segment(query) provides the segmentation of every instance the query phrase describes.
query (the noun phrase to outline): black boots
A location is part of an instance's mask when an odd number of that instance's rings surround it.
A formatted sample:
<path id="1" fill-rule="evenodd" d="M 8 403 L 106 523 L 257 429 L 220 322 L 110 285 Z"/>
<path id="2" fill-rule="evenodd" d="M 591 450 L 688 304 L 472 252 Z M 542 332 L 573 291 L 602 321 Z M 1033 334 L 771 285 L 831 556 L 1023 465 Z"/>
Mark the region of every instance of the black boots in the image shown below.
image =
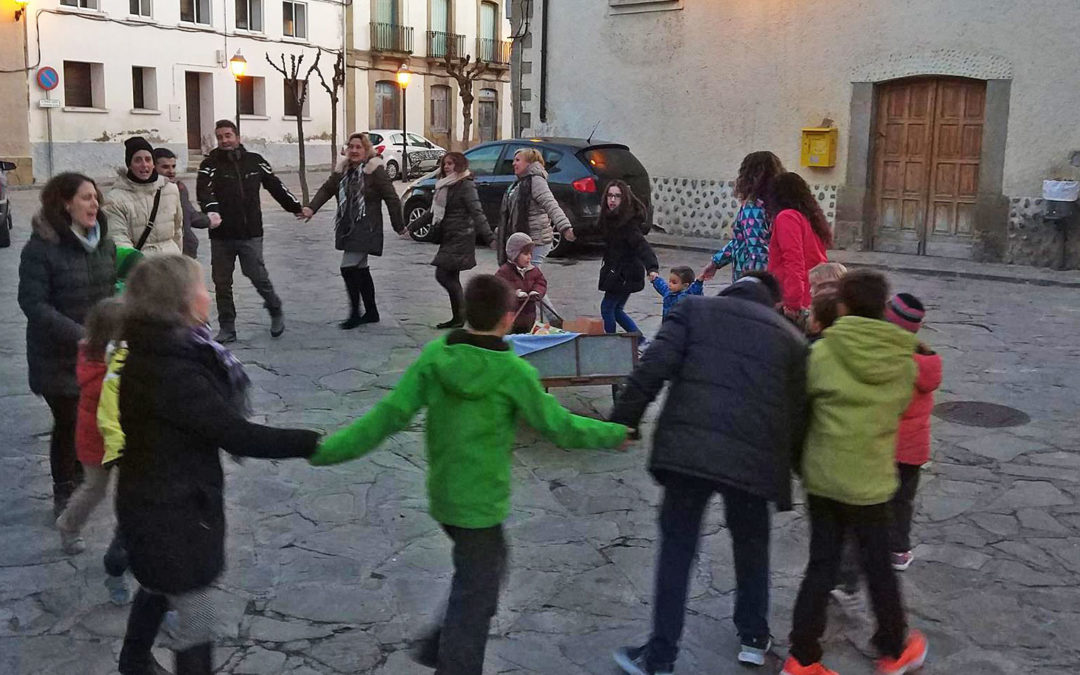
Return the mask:
<path id="1" fill-rule="evenodd" d="M 352 329 L 360 325 L 360 314 L 359 310 L 360 296 L 360 291 L 358 279 L 359 268 L 355 267 L 342 267 L 340 271 L 346 287 L 350 308 L 350 312 L 347 319 L 339 323 L 339 328 L 346 330 Z"/>
<path id="2" fill-rule="evenodd" d="M 211 675 L 213 669 L 212 660 L 213 652 L 212 643 L 206 642 L 175 653 L 175 675 Z"/>
<path id="3" fill-rule="evenodd" d="M 149 592 L 140 587 L 136 594 L 132 603 L 122 648 L 119 658 L 119 672 L 123 675 L 156 675 L 161 671 L 154 668 L 160 668 L 152 656 L 152 649 L 161 623 L 168 608 L 166 596 Z"/>
<path id="4" fill-rule="evenodd" d="M 341 269 L 341 275 L 345 282 L 350 305 L 350 313 L 348 318 L 338 325 L 343 329 L 352 329 L 363 324 L 378 323 L 380 319 L 376 304 L 374 283 L 369 268 L 350 267 Z M 362 316 L 359 312 L 361 297 L 365 311 Z"/>

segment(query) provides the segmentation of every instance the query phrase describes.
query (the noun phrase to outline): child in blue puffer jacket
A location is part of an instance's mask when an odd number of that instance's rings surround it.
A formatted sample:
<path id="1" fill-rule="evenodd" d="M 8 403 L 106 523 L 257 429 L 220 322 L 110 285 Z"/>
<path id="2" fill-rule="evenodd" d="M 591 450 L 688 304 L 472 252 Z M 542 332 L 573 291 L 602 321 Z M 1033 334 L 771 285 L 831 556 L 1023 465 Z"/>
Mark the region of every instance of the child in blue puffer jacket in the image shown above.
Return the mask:
<path id="1" fill-rule="evenodd" d="M 662 317 L 665 321 L 671 309 L 683 298 L 692 295 L 703 296 L 703 278 L 699 276 L 695 278 L 694 272 L 690 267 L 680 266 L 671 269 L 667 282 L 656 272 L 650 273 L 650 280 L 653 286 L 663 299 Z"/>

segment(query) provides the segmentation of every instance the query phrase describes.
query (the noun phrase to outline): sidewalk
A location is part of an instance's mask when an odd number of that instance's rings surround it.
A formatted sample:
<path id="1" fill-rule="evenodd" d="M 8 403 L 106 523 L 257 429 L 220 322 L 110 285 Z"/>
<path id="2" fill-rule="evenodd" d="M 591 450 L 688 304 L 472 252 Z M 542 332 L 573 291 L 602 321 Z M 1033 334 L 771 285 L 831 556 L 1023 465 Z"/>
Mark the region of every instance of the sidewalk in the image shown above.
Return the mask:
<path id="1" fill-rule="evenodd" d="M 842 250 L 833 250 L 828 252 L 830 260 L 854 267 L 868 267 L 890 272 L 949 278 L 965 278 L 1080 289 L 1080 270 L 1059 271 L 1046 268 L 996 263 L 985 263 L 946 258 L 913 255 Z M 650 242 L 657 247 L 713 253 L 723 245 L 723 241 L 707 238 L 677 236 L 655 231 L 649 235 Z"/>

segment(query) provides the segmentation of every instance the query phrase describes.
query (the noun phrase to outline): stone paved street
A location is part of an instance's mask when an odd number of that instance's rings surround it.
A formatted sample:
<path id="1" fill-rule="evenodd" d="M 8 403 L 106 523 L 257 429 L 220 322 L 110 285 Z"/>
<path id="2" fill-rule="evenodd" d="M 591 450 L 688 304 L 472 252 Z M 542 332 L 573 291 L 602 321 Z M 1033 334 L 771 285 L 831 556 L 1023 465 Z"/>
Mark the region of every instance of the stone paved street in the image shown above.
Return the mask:
<path id="1" fill-rule="evenodd" d="M 932 647 L 926 673 L 973 675 L 1074 672 L 1080 654 L 1080 296 L 1075 289 L 980 280 L 896 275 L 894 286 L 922 297 L 931 308 L 924 338 L 944 356 L 946 375 L 939 401 L 976 400 L 1015 406 L 1031 416 L 1030 424 L 990 430 L 934 420 L 934 458 L 922 477 L 915 529 L 917 562 L 902 577 L 912 624 L 927 632 Z M 443 603 L 450 574 L 449 542 L 426 513 L 421 420 L 365 459 L 333 468 L 313 468 L 301 461 L 227 461 L 228 565 L 218 590 L 222 637 L 217 655 L 224 673 L 371 673 L 401 675 L 430 672 L 411 663 L 405 651 Z M 488 673 L 611 674 L 610 649 L 644 640 L 649 629 L 658 491 L 644 469 L 648 441 L 624 454 L 560 450 L 524 431 L 515 455 L 514 512 L 508 524 L 512 569 L 488 650 Z M 267 265 L 287 309 L 288 331 L 273 341 L 255 291 L 237 273 L 240 341 L 235 350 L 254 382 L 257 416 L 271 424 L 333 430 L 368 409 L 395 381 L 448 314 L 446 298 L 428 265 L 435 248 L 387 237 L 387 256 L 372 261 L 384 323 L 351 332 L 339 331 L 345 301 L 326 211 L 303 226 L 275 208 L 267 210 Z M 63 555 L 52 523 L 47 447 L 50 418 L 45 404 L 27 392 L 23 317 L 16 304 L 18 258 L 37 192 L 15 192 L 16 230 L 12 249 L 0 250 L 0 426 L 0 674 L 113 673 L 128 610 L 108 604 L 101 561 L 114 518 L 102 507 L 87 531 L 88 552 L 72 558 Z M 719 505 L 711 510 L 692 589 L 679 673 L 742 673 L 734 661 L 737 640 L 731 622 L 734 579 L 729 541 Z M 785 652 L 793 600 L 806 559 L 808 527 L 799 509 L 774 517 L 772 629 L 778 645 L 766 671 L 775 673 Z M 546 266 L 552 298 L 568 315 L 597 314 L 596 259 Z M 845 675 L 872 673 L 866 620 L 844 621 L 835 613 L 825 661 Z M 603 415 L 611 404 L 608 387 L 554 390 L 561 401 L 579 414 Z M 652 333 L 659 327 L 660 300 L 651 291 L 634 296 L 627 309 Z M 658 250 L 663 265 L 706 263 L 705 253 Z M 494 254 L 482 250 L 480 271 L 494 271 Z M 717 292 L 726 271 L 708 289 Z M 205 238 L 200 258 L 210 259 Z"/>

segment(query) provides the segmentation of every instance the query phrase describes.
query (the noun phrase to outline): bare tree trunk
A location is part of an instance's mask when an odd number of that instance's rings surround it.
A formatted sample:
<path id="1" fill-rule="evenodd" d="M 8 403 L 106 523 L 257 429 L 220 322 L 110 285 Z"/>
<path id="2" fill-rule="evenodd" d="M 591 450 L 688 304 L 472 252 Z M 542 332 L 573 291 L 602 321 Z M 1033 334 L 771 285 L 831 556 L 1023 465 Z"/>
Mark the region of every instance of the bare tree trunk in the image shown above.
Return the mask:
<path id="1" fill-rule="evenodd" d="M 338 143 L 338 129 L 337 125 L 338 117 L 338 98 L 334 95 L 331 99 L 332 105 L 331 119 L 332 123 L 331 142 L 331 170 L 336 164 L 339 150 Z"/>
<path id="2" fill-rule="evenodd" d="M 306 151 L 303 126 L 303 111 L 301 106 L 296 117 L 299 142 L 298 151 L 299 167 L 298 171 L 303 201 L 304 205 L 308 203 L 310 194 L 306 174 Z"/>

